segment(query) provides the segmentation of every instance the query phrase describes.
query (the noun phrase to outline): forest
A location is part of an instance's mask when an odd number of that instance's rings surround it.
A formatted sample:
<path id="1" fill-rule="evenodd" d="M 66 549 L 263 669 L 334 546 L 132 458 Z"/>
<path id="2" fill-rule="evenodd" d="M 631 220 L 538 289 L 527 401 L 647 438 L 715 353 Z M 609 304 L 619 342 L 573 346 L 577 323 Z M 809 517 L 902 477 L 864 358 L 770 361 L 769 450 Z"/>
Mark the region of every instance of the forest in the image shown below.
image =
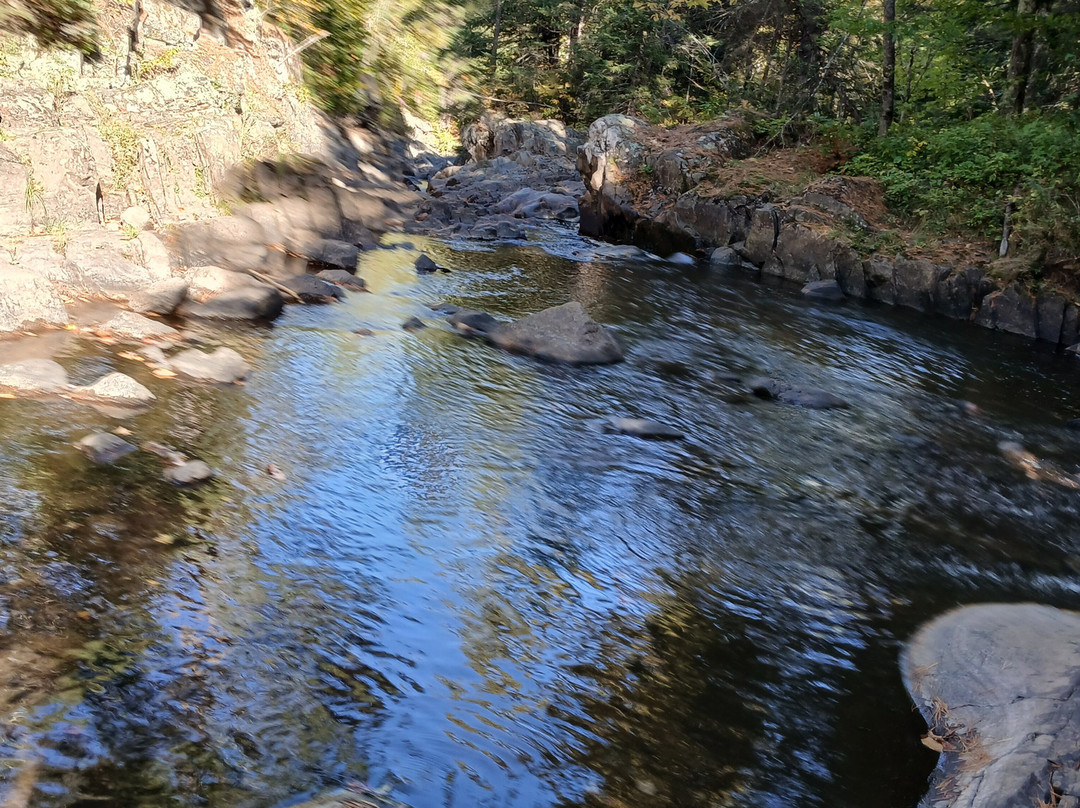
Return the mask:
<path id="1" fill-rule="evenodd" d="M 1080 241 L 1080 0 L 529 0 L 268 0 L 264 11 L 302 44 L 313 99 L 335 115 L 365 115 L 373 109 L 383 125 L 399 121 L 402 106 L 425 119 L 449 122 L 452 131 L 491 107 L 517 117 L 558 118 L 583 129 L 599 116 L 619 112 L 664 125 L 698 122 L 737 112 L 752 121 L 764 148 L 813 144 L 843 155 L 841 171 L 881 179 L 890 208 L 915 226 L 987 240 L 1001 237 L 1004 223 L 1021 236 L 1033 264 L 1075 269 Z M 34 28 L 43 39 L 93 49 L 87 0 L 34 0 L 8 7 L 0 24 Z M 28 8 L 21 20 L 11 8 Z"/>

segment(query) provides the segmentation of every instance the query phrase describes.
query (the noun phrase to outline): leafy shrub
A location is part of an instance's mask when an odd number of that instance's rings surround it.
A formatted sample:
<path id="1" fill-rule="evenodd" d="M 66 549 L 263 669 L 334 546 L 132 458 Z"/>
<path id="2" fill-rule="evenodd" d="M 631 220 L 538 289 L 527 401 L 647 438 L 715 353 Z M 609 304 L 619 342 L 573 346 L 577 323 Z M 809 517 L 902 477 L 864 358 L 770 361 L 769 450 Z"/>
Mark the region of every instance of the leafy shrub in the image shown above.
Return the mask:
<path id="1" fill-rule="evenodd" d="M 1048 246 L 1075 256 L 1080 254 L 1080 132 L 1075 115 L 1034 113 L 1016 120 L 992 112 L 972 120 L 933 128 L 917 125 L 897 127 L 885 138 L 875 138 L 865 131 L 860 139 L 861 153 L 846 165 L 845 173 L 873 176 L 883 181 L 891 208 L 924 221 L 930 228 L 951 229 L 988 239 L 1000 237 L 1006 206 L 1012 203 L 1014 229 L 1026 248 L 1044 251 Z"/>

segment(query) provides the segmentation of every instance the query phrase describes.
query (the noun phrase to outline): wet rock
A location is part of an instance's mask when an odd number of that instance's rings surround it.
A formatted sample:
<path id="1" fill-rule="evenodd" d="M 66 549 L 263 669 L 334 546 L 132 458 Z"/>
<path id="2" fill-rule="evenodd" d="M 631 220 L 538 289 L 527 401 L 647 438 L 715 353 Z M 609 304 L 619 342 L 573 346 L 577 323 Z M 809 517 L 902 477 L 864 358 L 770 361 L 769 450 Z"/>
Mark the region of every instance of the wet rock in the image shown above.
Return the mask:
<path id="1" fill-rule="evenodd" d="M 1076 431 L 1080 431 L 1080 418 L 1070 420 L 1065 423 L 1065 427 L 1071 430 Z"/>
<path id="2" fill-rule="evenodd" d="M 355 270 L 359 260 L 360 249 L 354 244 L 331 239 L 318 239 L 304 255 L 315 265 L 346 270 Z"/>
<path id="3" fill-rule="evenodd" d="M 94 327 L 94 332 L 101 336 L 108 336 L 121 340 L 135 341 L 179 339 L 179 331 L 165 324 L 131 312 L 121 311 L 104 323 Z"/>
<path id="4" fill-rule="evenodd" d="M 1014 283 L 1005 289 L 991 293 L 984 298 L 975 319 L 976 324 L 1034 339 L 1037 334 L 1036 324 L 1037 312 L 1035 300 Z"/>
<path id="5" fill-rule="evenodd" d="M 223 347 L 211 353 L 206 353 L 197 349 L 186 350 L 169 360 L 169 368 L 192 378 L 224 384 L 231 384 L 247 378 L 251 370 L 250 366 L 239 353 L 232 349 Z"/>
<path id="6" fill-rule="evenodd" d="M 114 434 L 110 433 L 95 433 L 84 437 L 76 443 L 76 447 L 94 463 L 100 465 L 110 465 L 125 456 L 136 451 L 136 447 Z"/>
<path id="7" fill-rule="evenodd" d="M 0 366 L 0 389 L 37 393 L 53 393 L 62 391 L 68 387 L 68 376 L 66 370 L 55 361 L 43 359 L 31 359 Z"/>
<path id="8" fill-rule="evenodd" d="M 486 336 L 493 344 L 508 351 L 534 357 L 541 360 L 576 365 L 613 363 L 622 361 L 625 357 L 622 347 L 613 335 L 590 318 L 580 303 L 574 301 L 547 309 L 509 324 L 501 325 L 489 331 Z"/>
<path id="9" fill-rule="evenodd" d="M 616 432 L 646 439 L 659 440 L 676 440 L 681 439 L 685 436 L 681 431 L 662 423 L 648 419 L 621 417 L 614 417 L 609 420 L 610 425 Z"/>
<path id="10" fill-rule="evenodd" d="M 169 278 L 156 282 L 145 289 L 132 294 L 129 300 L 129 304 L 132 310 L 141 314 L 147 314 L 170 315 L 181 305 L 187 295 L 189 282 L 181 278 Z"/>
<path id="11" fill-rule="evenodd" d="M 449 306 L 453 311 L 449 312 L 448 323 L 459 332 L 467 335 L 486 334 L 502 324 L 488 313 Z"/>
<path id="12" fill-rule="evenodd" d="M 311 304 L 332 303 L 344 298 L 344 294 L 339 287 L 335 285 L 310 274 L 294 275 L 282 281 L 282 285 L 300 297 L 303 302 Z"/>
<path id="13" fill-rule="evenodd" d="M 145 404 L 155 400 L 154 394 L 144 386 L 125 374 L 115 372 L 102 377 L 91 385 L 75 388 L 72 392 L 73 397 L 116 403 Z"/>
<path id="14" fill-rule="evenodd" d="M 426 327 L 425 323 L 417 317 L 411 317 L 402 324 L 402 328 L 407 331 L 413 332 L 421 330 Z"/>
<path id="15" fill-rule="evenodd" d="M 767 400 L 774 400 L 800 407 L 811 409 L 828 409 L 847 408 L 851 405 L 845 400 L 829 392 L 815 388 L 807 388 L 797 387 L 776 379 L 761 377 L 757 377 L 747 381 L 747 386 L 755 396 Z"/>
<path id="16" fill-rule="evenodd" d="M 415 263 L 416 271 L 421 274 L 429 274 L 437 272 L 440 268 L 440 267 L 435 261 L 425 254 L 421 254 L 417 259 Z"/>
<path id="17" fill-rule="evenodd" d="M 1043 804 L 1076 805 L 1080 795 L 1080 673 L 1075 651 L 1080 644 L 1080 614 L 1037 604 L 983 604 L 955 609 L 921 627 L 901 651 L 901 669 L 905 685 L 929 726 L 928 744 L 942 747 L 942 756 L 930 790 L 919 805 L 973 808 L 1002 808 Z"/>
<path id="18" fill-rule="evenodd" d="M 710 255 L 710 268 L 723 270 L 740 268 L 743 264 L 743 260 L 737 251 L 730 247 L 717 247 Z"/>
<path id="19" fill-rule="evenodd" d="M 188 284 L 187 296 L 189 300 L 200 303 L 206 302 L 223 294 L 243 289 L 258 288 L 266 285 L 245 272 L 231 270 L 215 266 L 203 266 L 189 270 L 184 278 Z"/>
<path id="20" fill-rule="evenodd" d="M 315 276 L 325 281 L 354 291 L 367 292 L 366 281 L 343 269 L 331 269 L 321 271 Z"/>
<path id="21" fill-rule="evenodd" d="M 834 280 L 822 280 L 808 283 L 801 290 L 804 297 L 817 300 L 834 301 L 840 301 L 844 299 L 845 295 L 839 284 Z"/>
<path id="22" fill-rule="evenodd" d="M 182 316 L 202 319 L 221 320 L 261 321 L 276 319 L 283 312 L 284 302 L 282 295 L 275 288 L 261 284 L 251 286 L 220 294 L 202 303 L 189 301 L 183 304 L 178 312 Z"/>
<path id="23" fill-rule="evenodd" d="M 165 480 L 177 486 L 184 487 L 194 486 L 206 482 L 215 476 L 213 470 L 202 460 L 190 460 L 177 465 L 166 468 L 163 474 Z"/>
<path id="24" fill-rule="evenodd" d="M 18 332 L 39 324 L 56 326 L 66 324 L 70 319 L 61 299 L 47 280 L 32 272 L 0 264 L 0 332 Z"/>

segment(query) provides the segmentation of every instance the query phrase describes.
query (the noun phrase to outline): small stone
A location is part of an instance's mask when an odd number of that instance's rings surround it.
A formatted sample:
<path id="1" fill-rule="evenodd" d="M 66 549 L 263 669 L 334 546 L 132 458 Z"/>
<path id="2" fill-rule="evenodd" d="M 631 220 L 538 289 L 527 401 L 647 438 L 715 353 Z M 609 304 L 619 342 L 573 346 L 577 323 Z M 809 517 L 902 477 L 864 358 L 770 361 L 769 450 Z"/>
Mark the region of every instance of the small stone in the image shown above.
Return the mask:
<path id="1" fill-rule="evenodd" d="M 741 267 L 743 262 L 741 257 L 737 251 L 731 247 L 718 247 L 710 254 L 710 267 L 714 269 L 724 270 L 729 269 L 737 269 Z"/>
<path id="2" fill-rule="evenodd" d="M 402 325 L 402 328 L 407 331 L 413 332 L 421 330 L 426 327 L 425 323 L 417 317 L 414 316 L 405 321 Z"/>
<path id="3" fill-rule="evenodd" d="M 42 359 L 31 359 L 0 366 L 0 388 L 12 389 L 26 392 L 43 393 L 58 392 L 68 387 L 68 376 L 66 370 L 55 361 Z"/>
<path id="4" fill-rule="evenodd" d="M 485 334 L 500 326 L 502 324 L 489 314 L 475 310 L 461 309 L 451 306 L 452 311 L 448 317 L 448 323 L 459 332 L 466 335 Z"/>
<path id="5" fill-rule="evenodd" d="M 425 254 L 421 254 L 417 259 L 415 263 L 415 267 L 418 273 L 423 274 L 429 274 L 437 272 L 440 268 L 438 264 Z"/>
<path id="6" fill-rule="evenodd" d="M 203 460 L 193 460 L 166 468 L 163 475 L 165 480 L 175 485 L 184 487 L 197 485 L 207 481 L 214 477 L 214 472 Z"/>
<path id="7" fill-rule="evenodd" d="M 845 400 L 826 391 L 815 388 L 804 388 L 796 387 L 779 380 L 763 377 L 756 377 L 747 381 L 747 386 L 754 395 L 765 400 L 774 400 L 809 409 L 836 409 L 847 408 L 851 405 Z"/>
<path id="8" fill-rule="evenodd" d="M 305 303 L 331 303 L 343 298 L 344 294 L 338 286 L 309 274 L 302 274 L 288 278 L 281 282 L 282 286 L 292 291 Z"/>
<path id="9" fill-rule="evenodd" d="M 230 348 L 222 347 L 211 353 L 205 353 L 197 349 L 186 350 L 169 360 L 169 368 L 192 378 L 225 384 L 235 383 L 247 378 L 251 370 L 250 366 L 239 353 Z"/>
<path id="10" fill-rule="evenodd" d="M 96 433 L 83 437 L 75 446 L 82 452 L 94 463 L 100 465 L 110 465 L 125 456 L 136 451 L 136 447 L 114 434 L 108 433 Z"/>
<path id="11" fill-rule="evenodd" d="M 668 257 L 667 262 L 678 265 L 692 265 L 696 264 L 696 259 L 688 254 L 680 252 L 676 252 Z"/>

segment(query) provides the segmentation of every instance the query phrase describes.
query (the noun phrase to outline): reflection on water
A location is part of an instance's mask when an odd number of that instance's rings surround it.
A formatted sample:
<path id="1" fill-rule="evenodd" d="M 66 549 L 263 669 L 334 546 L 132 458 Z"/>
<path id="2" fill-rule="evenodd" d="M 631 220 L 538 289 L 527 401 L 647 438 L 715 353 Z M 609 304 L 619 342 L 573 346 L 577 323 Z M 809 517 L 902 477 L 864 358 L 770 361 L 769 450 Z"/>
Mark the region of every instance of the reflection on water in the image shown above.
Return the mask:
<path id="1" fill-rule="evenodd" d="M 368 253 L 363 271 L 373 291 L 335 307 L 293 307 L 273 330 L 220 335 L 252 359 L 258 371 L 246 387 L 212 389 L 146 378 L 161 399 L 153 410 L 126 423 L 139 440 L 160 440 L 208 461 L 222 473 L 210 487 L 186 493 L 159 483 L 155 458 L 135 455 L 110 470 L 89 467 L 70 445 L 83 434 L 115 423 L 75 404 L 0 401 L 0 631 L 0 702 L 6 797 L 11 805 L 270 806 L 354 780 L 393 785 L 396 797 L 415 806 L 814 806 L 914 806 L 931 765 L 895 669 L 896 646 L 918 622 L 958 602 L 1025 598 L 1077 607 L 1077 494 L 1027 477 L 998 454 L 997 442 L 1011 439 L 1075 472 L 1080 438 L 1064 430 L 1078 388 L 1069 362 L 1007 338 L 902 312 L 816 305 L 744 278 L 644 265 L 575 264 L 521 248 L 476 254 L 430 245 L 453 275 L 417 279 L 407 250 Z M 630 346 L 630 360 L 615 367 L 573 369 L 535 364 L 451 334 L 425 306 L 443 300 L 513 316 L 578 298 Z M 821 413 L 744 399 L 731 374 L 766 373 L 833 391 L 854 403 L 850 411 Z M 691 436 L 685 442 L 656 444 L 602 432 L 595 423 L 610 414 L 658 418 Z M 75 346 L 60 358 L 76 376 L 126 368 L 120 359 Z M 433 326 L 413 335 L 398 326 L 418 313 Z M 285 482 L 264 473 L 268 462 L 283 469 Z"/>

